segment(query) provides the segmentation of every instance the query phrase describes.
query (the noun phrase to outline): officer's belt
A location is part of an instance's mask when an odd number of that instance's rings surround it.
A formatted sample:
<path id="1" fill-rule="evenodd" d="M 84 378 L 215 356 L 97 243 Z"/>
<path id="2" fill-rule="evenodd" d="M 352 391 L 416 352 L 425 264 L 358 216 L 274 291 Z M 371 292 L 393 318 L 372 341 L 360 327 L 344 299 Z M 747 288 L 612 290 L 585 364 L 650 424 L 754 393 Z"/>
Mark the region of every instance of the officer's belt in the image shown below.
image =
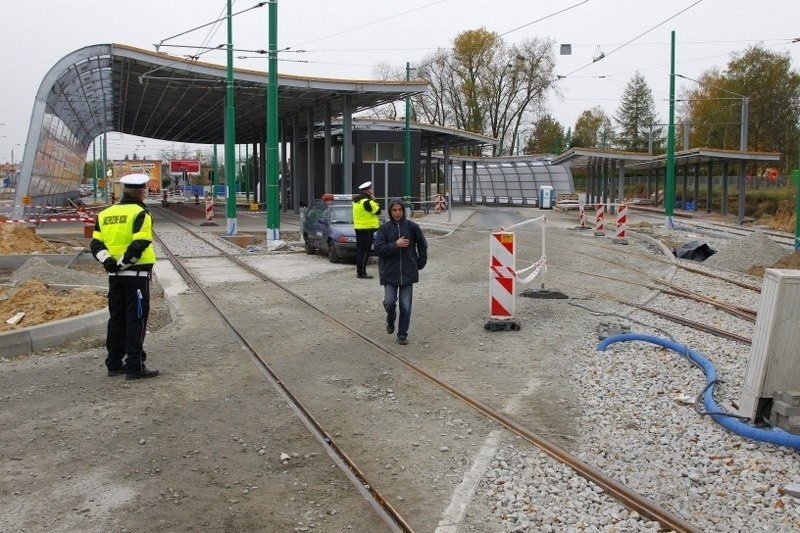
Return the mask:
<path id="1" fill-rule="evenodd" d="M 141 277 L 149 277 L 150 271 L 125 270 L 124 270 L 119 272 L 109 273 L 109 276 L 120 276 Z"/>

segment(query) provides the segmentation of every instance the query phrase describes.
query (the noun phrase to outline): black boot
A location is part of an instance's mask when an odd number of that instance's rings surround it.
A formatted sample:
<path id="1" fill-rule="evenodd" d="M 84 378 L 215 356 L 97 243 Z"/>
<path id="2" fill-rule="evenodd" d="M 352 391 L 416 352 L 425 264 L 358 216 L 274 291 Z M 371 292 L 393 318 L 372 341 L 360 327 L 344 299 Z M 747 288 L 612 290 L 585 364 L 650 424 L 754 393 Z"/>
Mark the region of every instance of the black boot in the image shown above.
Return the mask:
<path id="1" fill-rule="evenodd" d="M 156 369 L 148 369 L 142 362 L 141 366 L 137 366 L 137 369 L 134 369 L 127 365 L 126 374 L 126 380 L 147 378 L 151 378 L 156 377 L 160 372 Z"/>

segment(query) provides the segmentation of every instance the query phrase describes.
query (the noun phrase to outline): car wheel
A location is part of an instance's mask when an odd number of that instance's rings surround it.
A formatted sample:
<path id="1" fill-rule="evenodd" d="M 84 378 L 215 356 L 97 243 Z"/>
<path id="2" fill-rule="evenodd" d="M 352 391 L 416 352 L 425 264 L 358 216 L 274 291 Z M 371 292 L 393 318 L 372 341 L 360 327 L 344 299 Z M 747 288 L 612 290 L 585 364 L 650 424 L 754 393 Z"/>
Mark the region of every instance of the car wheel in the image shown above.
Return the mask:
<path id="1" fill-rule="evenodd" d="M 331 263 L 339 263 L 341 259 L 337 252 L 333 241 L 329 240 L 328 243 L 328 258 Z"/>
<path id="2" fill-rule="evenodd" d="M 304 245 L 305 251 L 308 255 L 312 255 L 314 254 L 316 250 L 315 248 L 310 242 L 307 234 L 303 234 Z"/>

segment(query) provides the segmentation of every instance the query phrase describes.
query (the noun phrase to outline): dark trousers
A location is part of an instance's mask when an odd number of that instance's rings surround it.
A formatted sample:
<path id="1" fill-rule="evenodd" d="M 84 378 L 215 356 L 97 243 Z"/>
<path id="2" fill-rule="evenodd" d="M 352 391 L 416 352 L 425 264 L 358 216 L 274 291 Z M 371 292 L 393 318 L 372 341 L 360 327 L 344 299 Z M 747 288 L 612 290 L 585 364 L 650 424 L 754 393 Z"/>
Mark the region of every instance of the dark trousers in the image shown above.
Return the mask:
<path id="1" fill-rule="evenodd" d="M 366 267 L 373 240 L 374 229 L 356 229 L 357 257 L 356 256 L 357 275 L 366 275 Z"/>
<path id="2" fill-rule="evenodd" d="M 122 367 L 123 359 L 126 355 L 125 366 L 131 370 L 141 370 L 146 357 L 143 346 L 149 313 L 149 276 L 109 276 L 109 285 L 108 300 L 110 316 L 108 323 L 106 345 L 108 353 L 105 363 L 108 369 L 115 370 Z"/>
<path id="3" fill-rule="evenodd" d="M 397 330 L 397 338 L 404 339 L 407 337 L 410 324 L 413 298 L 413 284 L 399 285 L 401 286 L 385 284 L 384 287 L 384 295 L 383 304 L 387 314 L 387 324 L 394 324 L 397 317 L 397 305 L 399 302 L 399 320 Z"/>

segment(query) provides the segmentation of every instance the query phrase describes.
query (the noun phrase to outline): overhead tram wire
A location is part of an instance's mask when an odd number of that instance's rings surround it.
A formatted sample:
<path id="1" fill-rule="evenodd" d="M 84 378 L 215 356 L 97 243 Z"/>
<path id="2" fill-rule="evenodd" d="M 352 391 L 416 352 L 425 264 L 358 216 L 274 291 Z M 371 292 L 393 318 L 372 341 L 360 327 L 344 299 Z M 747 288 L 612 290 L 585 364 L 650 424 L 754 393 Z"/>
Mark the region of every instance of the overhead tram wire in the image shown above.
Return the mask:
<path id="1" fill-rule="evenodd" d="M 610 52 L 595 59 L 591 62 L 565 75 L 559 75 L 558 78 L 561 79 L 565 78 L 590 66 L 618 51 L 671 20 L 682 14 L 690 9 L 703 2 L 703 0 L 697 0 L 692 4 L 664 20 L 655 25 L 626 42 L 614 49 Z"/>
<path id="2" fill-rule="evenodd" d="M 307 44 L 319 41 L 344 34 L 355 30 L 360 29 L 382 22 L 425 9 L 445 2 L 448 0 L 439 0 L 420 7 L 408 10 L 363 24 L 344 30 L 330 34 L 298 44 L 297 46 L 303 46 Z M 285 47 L 285 50 L 289 50 L 296 47 L 294 46 Z"/>
<path id="3" fill-rule="evenodd" d="M 157 44 L 153 45 L 158 53 L 160 48 L 165 42 L 175 38 L 218 23 L 227 20 L 227 17 L 222 17 L 215 20 L 185 31 L 163 39 Z M 264 1 L 246 9 L 232 14 L 231 16 L 234 17 L 249 11 L 260 8 L 268 4 L 269 2 Z"/>
<path id="4" fill-rule="evenodd" d="M 518 30 L 527 27 L 536 23 L 547 19 L 559 14 L 570 10 L 588 2 L 590 0 L 583 0 L 583 1 L 550 14 L 517 27 L 507 31 L 499 34 L 501 37 Z"/>

